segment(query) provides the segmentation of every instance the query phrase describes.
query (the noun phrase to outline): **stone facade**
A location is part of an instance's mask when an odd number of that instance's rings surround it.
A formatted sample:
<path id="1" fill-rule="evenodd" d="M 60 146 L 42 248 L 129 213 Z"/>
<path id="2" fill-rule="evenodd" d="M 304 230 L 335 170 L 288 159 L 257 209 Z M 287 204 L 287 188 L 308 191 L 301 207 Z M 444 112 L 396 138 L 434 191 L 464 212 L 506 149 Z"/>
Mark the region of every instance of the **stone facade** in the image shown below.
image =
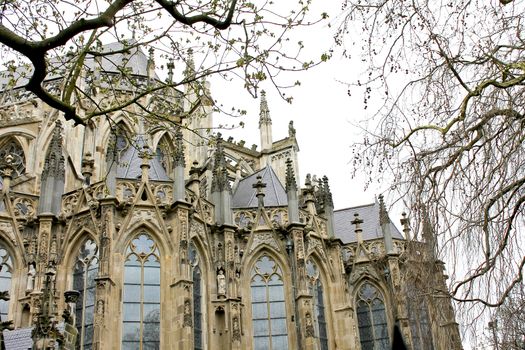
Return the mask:
<path id="1" fill-rule="evenodd" d="M 272 141 L 270 112 L 264 94 L 261 103 L 261 151 L 230 139 L 224 141 L 219 134 L 205 135 L 202 131 L 212 126 L 212 105 L 206 83 L 188 83 L 183 91 L 168 93 L 170 119 L 160 120 L 140 115 L 144 111 L 134 104 L 105 118 L 94 118 L 85 126 L 74 126 L 20 87 L 1 93 L 0 152 L 2 158 L 2 198 L 0 212 L 0 285 L 5 291 L 0 306 L 6 348 L 16 348 L 15 333 L 32 326 L 33 348 L 48 349 L 55 343 L 65 349 L 389 349 L 396 324 L 409 349 L 461 349 L 461 342 L 451 303 L 447 297 L 443 266 L 424 242 L 411 241 L 408 218 L 401 219 L 405 234 L 401 234 L 389 219 L 383 201 L 355 208 L 334 210 L 327 178 L 306 177 L 305 186 L 299 189 L 296 133 L 291 122 L 287 139 Z M 103 102 L 107 97 L 100 90 L 93 98 Z M 81 292 L 76 300 L 74 290 Z"/>

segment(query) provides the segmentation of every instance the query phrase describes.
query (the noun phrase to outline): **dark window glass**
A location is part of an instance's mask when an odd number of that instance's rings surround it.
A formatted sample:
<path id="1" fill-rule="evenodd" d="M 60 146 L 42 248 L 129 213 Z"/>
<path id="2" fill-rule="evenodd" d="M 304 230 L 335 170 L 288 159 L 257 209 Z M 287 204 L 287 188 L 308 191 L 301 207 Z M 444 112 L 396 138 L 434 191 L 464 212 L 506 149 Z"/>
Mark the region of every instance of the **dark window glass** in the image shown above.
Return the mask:
<path id="1" fill-rule="evenodd" d="M 123 304 L 123 320 L 122 349 L 152 350 L 160 348 L 160 270 L 159 251 L 154 241 L 147 234 L 142 233 L 129 244 L 124 269 Z"/>
<path id="2" fill-rule="evenodd" d="M 81 246 L 78 253 L 73 275 L 73 288 L 81 293 L 76 306 L 76 326 L 78 331 L 77 342 L 77 348 L 83 350 L 92 349 L 95 295 L 95 279 L 98 273 L 98 249 L 96 243 L 89 238 Z"/>
<path id="3" fill-rule="evenodd" d="M 360 287 L 357 297 L 357 316 L 360 340 L 362 350 L 386 350 L 390 349 L 390 341 L 388 331 L 388 326 L 387 319 L 383 297 L 380 291 L 370 283 L 366 282 Z"/>
<path id="4" fill-rule="evenodd" d="M 413 285 L 408 291 L 408 298 L 409 300 L 408 305 L 411 331 L 412 335 L 412 341 L 414 346 L 414 350 L 433 350 L 432 334 L 429 319 L 427 305 L 424 296 L 420 294 L 416 288 Z"/>
<path id="5" fill-rule="evenodd" d="M 252 272 L 251 288 L 252 314 L 252 321 L 254 340 L 254 349 L 274 350 L 287 349 L 288 344 L 284 287 L 281 268 L 268 255 L 264 255 L 258 259 Z"/>

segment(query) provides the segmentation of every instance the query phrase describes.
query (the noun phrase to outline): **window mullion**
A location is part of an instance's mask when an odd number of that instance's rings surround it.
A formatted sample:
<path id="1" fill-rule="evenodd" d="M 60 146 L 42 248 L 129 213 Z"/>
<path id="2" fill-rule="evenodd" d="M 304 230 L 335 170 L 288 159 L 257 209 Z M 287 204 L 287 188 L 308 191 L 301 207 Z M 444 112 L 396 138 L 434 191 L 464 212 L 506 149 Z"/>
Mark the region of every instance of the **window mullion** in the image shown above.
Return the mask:
<path id="1" fill-rule="evenodd" d="M 85 328 L 86 309 L 87 289 L 88 273 L 88 267 L 83 261 L 82 263 L 84 264 L 83 269 L 83 287 L 82 294 L 83 292 L 82 309 L 81 307 L 82 313 L 82 317 L 80 340 L 80 350 L 84 350 Z"/>
<path id="2" fill-rule="evenodd" d="M 143 350 L 143 333 L 144 323 L 143 325 L 144 319 L 144 261 L 145 260 L 141 259 L 141 276 L 140 297 L 140 321 L 139 334 L 140 336 L 139 341 L 139 350 Z"/>

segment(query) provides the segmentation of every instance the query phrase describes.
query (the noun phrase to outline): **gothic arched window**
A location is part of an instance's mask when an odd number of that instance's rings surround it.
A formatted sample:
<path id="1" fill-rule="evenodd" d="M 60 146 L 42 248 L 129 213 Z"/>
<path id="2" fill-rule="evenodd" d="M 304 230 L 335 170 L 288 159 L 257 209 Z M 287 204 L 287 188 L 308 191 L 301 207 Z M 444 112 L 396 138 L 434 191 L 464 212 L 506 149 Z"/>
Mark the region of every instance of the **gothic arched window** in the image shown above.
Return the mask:
<path id="1" fill-rule="evenodd" d="M 287 335 L 285 295 L 282 271 L 278 264 L 268 255 L 262 255 L 256 262 L 252 271 L 251 286 L 252 318 L 254 342 L 254 350 L 276 350 L 288 348 L 288 339 Z"/>
<path id="2" fill-rule="evenodd" d="M 203 336 L 202 326 L 203 322 L 202 297 L 202 275 L 201 270 L 199 264 L 200 261 L 198 253 L 193 243 L 190 244 L 189 255 L 192 268 L 193 292 L 193 307 L 194 305 L 193 314 L 194 322 L 193 326 L 194 338 L 194 349 L 199 350 L 203 349 Z"/>
<path id="3" fill-rule="evenodd" d="M 88 238 L 82 245 L 79 250 L 73 274 L 73 289 L 79 291 L 80 295 L 76 307 L 76 324 L 78 332 L 77 343 L 77 349 L 83 350 L 87 350 L 92 348 L 93 335 L 95 295 L 96 288 L 95 278 L 97 277 L 99 264 L 98 255 L 98 248 L 95 242 Z"/>
<path id="4" fill-rule="evenodd" d="M 415 287 L 410 287 L 408 294 L 408 300 L 409 298 L 408 307 L 409 315 L 413 344 L 415 349 L 428 350 L 433 350 L 432 334 L 429 319 L 427 305 L 424 296 L 420 295 Z"/>
<path id="5" fill-rule="evenodd" d="M 315 331 L 320 343 L 320 350 L 328 350 L 328 340 L 326 320 L 325 313 L 324 296 L 322 284 L 319 275 L 319 271 L 317 265 L 312 260 L 308 260 L 307 265 L 306 263 L 307 274 L 309 278 L 309 286 L 310 292 L 313 297 L 314 317 Z"/>
<path id="6" fill-rule="evenodd" d="M 11 288 L 11 279 L 13 267 L 11 258 L 7 250 L 0 244 L 0 292 L 10 292 Z M 7 321 L 8 314 L 9 310 L 9 301 L 0 300 L 0 321 Z M 11 298 L 13 297 L 11 294 Z"/>
<path id="7" fill-rule="evenodd" d="M 16 177 L 25 173 L 25 157 L 24 152 L 20 144 L 12 139 L 0 146 L 0 164 L 6 162 L 6 158 L 9 154 L 12 157 L 11 164 L 14 167 L 15 173 L 11 176 Z"/>
<path id="8" fill-rule="evenodd" d="M 124 267 L 123 314 L 123 325 L 122 346 L 123 350 L 131 349 L 146 350 L 160 349 L 160 259 L 158 247 L 149 235 L 142 232 L 138 237 L 132 240 L 127 249 Z"/>
<path id="9" fill-rule="evenodd" d="M 362 350 L 385 350 L 390 349 L 390 342 L 389 338 L 387 317 L 385 309 L 385 305 L 383 297 L 380 291 L 375 286 L 366 281 L 359 289 L 357 297 L 357 316 L 360 340 Z"/>

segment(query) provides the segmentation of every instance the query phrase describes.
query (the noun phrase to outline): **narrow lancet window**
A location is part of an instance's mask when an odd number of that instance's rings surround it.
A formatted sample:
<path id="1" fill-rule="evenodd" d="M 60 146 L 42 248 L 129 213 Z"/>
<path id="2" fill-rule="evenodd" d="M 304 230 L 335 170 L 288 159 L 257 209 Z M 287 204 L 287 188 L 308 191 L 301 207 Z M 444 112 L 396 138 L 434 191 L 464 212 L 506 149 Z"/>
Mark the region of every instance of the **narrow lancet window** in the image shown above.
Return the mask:
<path id="1" fill-rule="evenodd" d="M 359 289 L 357 297 L 357 316 L 360 340 L 362 350 L 390 350 L 390 343 L 388 331 L 388 326 L 384 300 L 382 294 L 375 286 L 366 281 Z"/>
<path id="2" fill-rule="evenodd" d="M 263 255 L 257 261 L 252 271 L 251 288 L 252 316 L 254 343 L 254 350 L 276 350 L 288 348 L 288 339 L 287 334 L 285 294 L 282 271 L 278 264 L 268 255 Z"/>
<path id="3" fill-rule="evenodd" d="M 308 260 L 306 267 L 307 269 L 307 274 L 309 278 L 309 286 L 310 292 L 313 297 L 314 315 L 314 320 L 316 336 L 319 340 L 320 350 L 328 350 L 328 340 L 326 318 L 325 313 L 325 309 L 323 287 L 320 279 L 318 267 L 312 260 Z"/>
<path id="4" fill-rule="evenodd" d="M 160 260 L 159 251 L 156 244 L 147 233 L 142 233 L 130 243 L 127 249 L 124 269 L 123 314 L 122 350 L 153 350 L 160 349 Z"/>
<path id="5" fill-rule="evenodd" d="M 78 332 L 77 341 L 77 349 L 84 350 L 88 350 L 92 349 L 94 317 L 94 310 L 96 285 L 95 280 L 97 276 L 99 263 L 98 256 L 98 248 L 95 242 L 88 238 L 81 246 L 78 253 L 73 275 L 73 289 L 79 291 L 80 295 L 76 307 L 76 324 Z"/>

